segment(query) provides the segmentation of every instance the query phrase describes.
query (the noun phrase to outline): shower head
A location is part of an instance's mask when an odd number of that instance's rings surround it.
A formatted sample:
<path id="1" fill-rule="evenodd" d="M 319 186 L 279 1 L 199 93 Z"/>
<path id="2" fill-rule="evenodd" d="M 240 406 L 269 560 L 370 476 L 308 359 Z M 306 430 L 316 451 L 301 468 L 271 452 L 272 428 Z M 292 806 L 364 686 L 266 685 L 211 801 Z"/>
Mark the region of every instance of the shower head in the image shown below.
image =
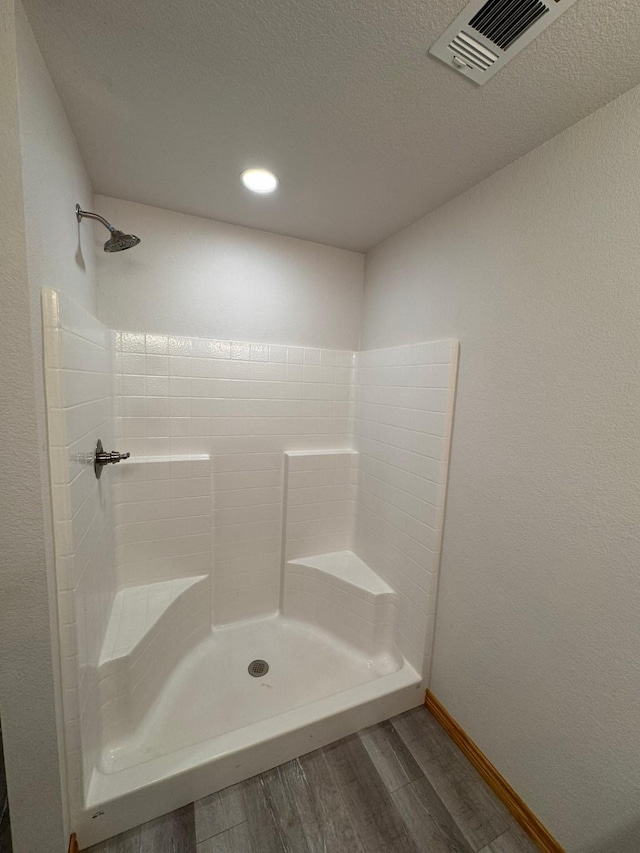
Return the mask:
<path id="1" fill-rule="evenodd" d="M 140 243 L 140 238 L 134 235 L 128 234 L 124 234 L 122 231 L 114 230 L 111 237 L 104 243 L 104 251 L 111 253 L 125 250 L 135 246 Z"/>
<path id="2" fill-rule="evenodd" d="M 110 231 L 111 235 L 104 245 L 104 251 L 110 253 L 122 251 L 134 247 L 140 243 L 140 238 L 134 235 L 124 233 L 113 226 L 105 219 L 100 215 L 82 210 L 79 204 L 76 204 L 76 217 L 79 224 L 84 217 L 98 220 Z"/>

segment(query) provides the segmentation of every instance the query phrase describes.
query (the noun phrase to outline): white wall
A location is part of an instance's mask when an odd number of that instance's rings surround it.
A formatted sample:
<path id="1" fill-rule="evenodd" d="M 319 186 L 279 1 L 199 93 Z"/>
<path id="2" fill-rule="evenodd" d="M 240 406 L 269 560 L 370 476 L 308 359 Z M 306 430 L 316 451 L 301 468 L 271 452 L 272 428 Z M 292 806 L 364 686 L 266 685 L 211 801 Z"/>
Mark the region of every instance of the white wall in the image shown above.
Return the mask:
<path id="1" fill-rule="evenodd" d="M 638 735 L 640 574 L 638 460 L 640 451 L 638 366 L 640 362 L 640 91 L 639 87 L 373 250 L 367 258 L 363 341 L 365 349 L 451 335 L 462 341 L 431 689 L 570 853 L 625 853 L 640 850 L 640 739 Z"/>
<path id="2" fill-rule="evenodd" d="M 64 774 L 61 779 L 58 745 L 61 738 L 58 646 L 53 601 L 53 553 L 47 469 L 42 368 L 42 330 L 39 293 L 41 286 L 54 284 L 88 306 L 95 306 L 95 277 L 92 241 L 84 247 L 82 264 L 77 254 L 77 230 L 73 207 L 76 201 L 91 205 L 91 191 L 73 136 L 20 4 L 12 1 L 2 4 L 0 33 L 1 45 L 2 182 L 3 252 L 2 370 L 1 431 L 5 452 L 2 461 L 2 570 L 0 574 L 0 598 L 5 604 L 1 621 L 2 674 L 0 678 L 3 724 L 14 847 L 14 851 L 59 851 L 66 848 L 67 838 Z"/>
<path id="3" fill-rule="evenodd" d="M 0 701 L 14 848 L 15 853 L 28 853 L 35 850 L 59 853 L 66 844 L 59 765 L 54 674 L 47 573 L 47 541 L 38 450 L 42 445 L 38 407 L 42 407 L 34 364 L 30 295 L 18 96 L 18 52 L 20 45 L 16 30 L 16 11 L 13 0 L 0 4 L 0 149 L 3 176 L 0 182 L 0 224 L 3 240 L 0 280 L 3 304 L 0 320 L 2 382 L 0 386 L 0 438 L 4 449 L 0 463 L 0 542 L 0 600 L 3 606 L 0 621 Z"/>
<path id="4" fill-rule="evenodd" d="M 110 328 L 170 334 L 342 349 L 358 349 L 362 299 L 364 258 L 362 254 L 105 197 L 96 196 L 96 210 L 122 230 L 139 235 L 142 241 L 137 248 L 118 254 L 106 254 L 100 249 L 108 235 L 103 226 L 84 224 L 94 228 L 99 260 L 99 317 Z"/>
<path id="5" fill-rule="evenodd" d="M 75 215 L 75 203 L 91 210 L 93 203 L 93 191 L 74 136 L 22 7 L 17 5 L 20 124 L 23 170 L 23 184 L 30 279 L 38 321 L 40 291 L 42 287 L 56 288 L 95 315 L 97 310 L 95 250 L 91 222 L 78 224 Z"/>

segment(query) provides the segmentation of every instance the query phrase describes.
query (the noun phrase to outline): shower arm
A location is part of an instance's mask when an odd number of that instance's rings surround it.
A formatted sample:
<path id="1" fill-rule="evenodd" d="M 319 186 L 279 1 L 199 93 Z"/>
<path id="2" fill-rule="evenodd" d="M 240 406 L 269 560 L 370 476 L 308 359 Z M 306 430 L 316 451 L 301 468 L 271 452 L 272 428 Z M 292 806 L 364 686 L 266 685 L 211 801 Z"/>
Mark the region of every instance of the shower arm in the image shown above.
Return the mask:
<path id="1" fill-rule="evenodd" d="M 79 224 L 83 218 L 89 218 L 101 222 L 112 234 L 116 229 L 107 220 L 98 214 L 81 210 L 80 204 L 76 204 L 76 217 Z"/>

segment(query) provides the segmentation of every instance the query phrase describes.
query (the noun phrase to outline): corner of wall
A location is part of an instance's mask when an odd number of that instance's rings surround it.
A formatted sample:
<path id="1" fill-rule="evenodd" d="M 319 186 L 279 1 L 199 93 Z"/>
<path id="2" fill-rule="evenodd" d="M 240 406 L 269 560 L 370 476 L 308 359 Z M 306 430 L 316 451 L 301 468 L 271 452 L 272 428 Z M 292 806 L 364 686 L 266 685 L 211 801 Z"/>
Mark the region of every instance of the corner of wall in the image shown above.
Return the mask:
<path id="1" fill-rule="evenodd" d="M 7 247 L 0 272 L 5 302 L 0 320 L 3 340 L 12 343 L 4 349 L 2 385 L 0 389 L 0 439 L 12 452 L 3 455 L 1 477 L 3 485 L 0 530 L 3 545 L 0 599 L 12 602 L 0 621 L 2 654 L 0 685 L 2 692 L 3 733 L 15 853 L 37 850 L 58 853 L 66 842 L 59 764 L 52 641 L 49 626 L 50 602 L 47 586 L 47 543 L 43 513 L 42 477 L 37 464 L 27 466 L 43 446 L 43 436 L 38 429 L 38 389 L 33 369 L 34 347 L 29 285 L 22 154 L 19 117 L 18 68 L 19 37 L 16 16 L 22 11 L 12 2 L 0 4 L 0 144 L 2 150 L 3 178 L 0 184 L 0 223 Z"/>

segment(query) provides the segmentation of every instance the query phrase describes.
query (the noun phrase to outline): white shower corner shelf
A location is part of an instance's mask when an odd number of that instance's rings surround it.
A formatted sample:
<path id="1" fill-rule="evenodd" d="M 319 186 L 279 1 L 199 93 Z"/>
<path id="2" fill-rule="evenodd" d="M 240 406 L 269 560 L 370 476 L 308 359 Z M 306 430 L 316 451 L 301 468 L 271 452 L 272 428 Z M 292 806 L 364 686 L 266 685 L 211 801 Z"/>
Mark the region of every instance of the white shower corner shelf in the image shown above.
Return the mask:
<path id="1" fill-rule="evenodd" d="M 119 463 L 127 467 L 139 464 L 174 463 L 185 462 L 210 462 L 210 454 L 168 454 L 164 455 L 133 456 Z"/>
<path id="2" fill-rule="evenodd" d="M 359 557 L 350 550 L 339 551 L 289 559 L 288 565 L 294 573 L 298 568 L 309 568 L 342 582 L 346 585 L 369 596 L 389 595 L 395 600 L 397 596 L 393 588 L 374 571 Z"/>
<path id="3" fill-rule="evenodd" d="M 290 457 L 309 457 L 318 456 L 341 455 L 357 455 L 358 451 L 351 448 L 344 448 L 340 449 L 305 450 L 291 451 L 285 451 L 285 456 Z"/>

